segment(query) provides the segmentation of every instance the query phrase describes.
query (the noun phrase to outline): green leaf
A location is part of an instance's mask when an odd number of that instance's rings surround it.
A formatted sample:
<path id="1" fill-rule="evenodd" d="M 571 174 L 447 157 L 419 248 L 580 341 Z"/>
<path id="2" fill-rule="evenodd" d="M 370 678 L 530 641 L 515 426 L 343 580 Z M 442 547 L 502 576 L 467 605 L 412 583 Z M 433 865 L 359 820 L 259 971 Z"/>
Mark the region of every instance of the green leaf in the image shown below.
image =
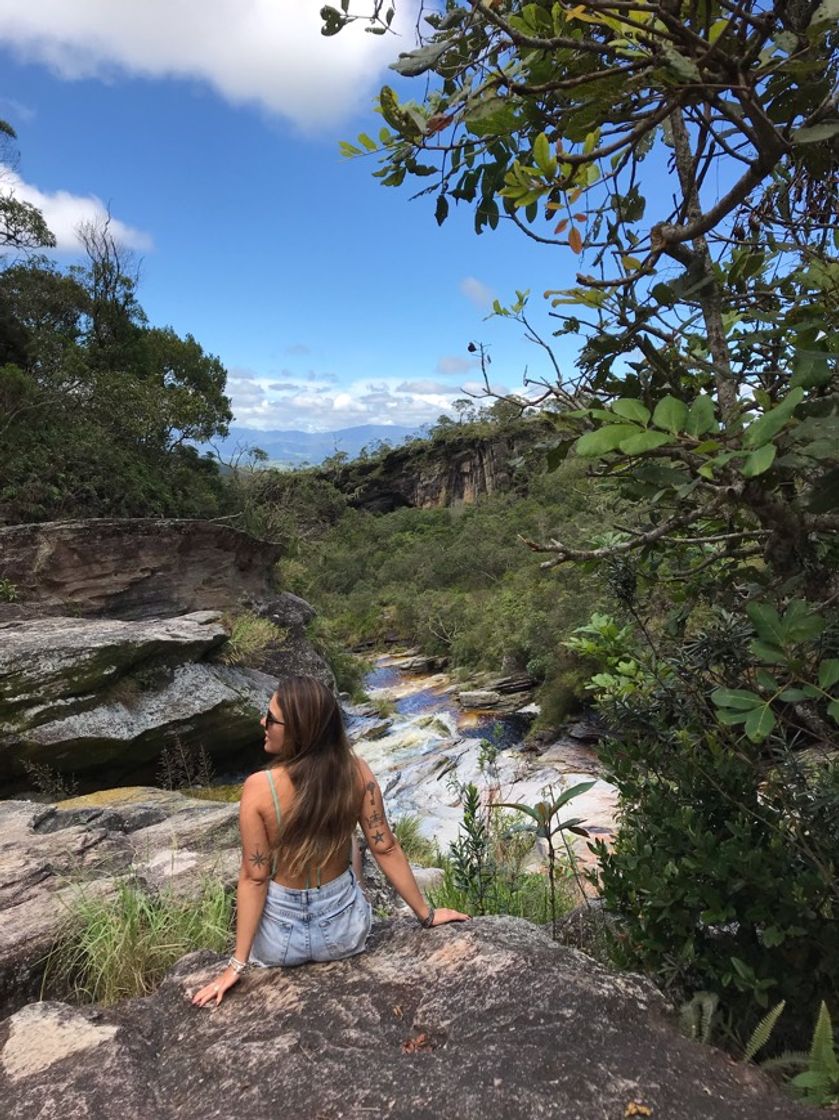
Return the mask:
<path id="1" fill-rule="evenodd" d="M 752 601 L 746 605 L 746 611 L 760 638 L 771 645 L 782 647 L 786 644 L 786 633 L 778 613 L 773 607 L 767 604 Z"/>
<path id="2" fill-rule="evenodd" d="M 776 646 L 757 640 L 750 641 L 750 651 L 757 657 L 766 662 L 774 664 L 780 663 L 786 661 L 786 657 L 783 651 Z"/>
<path id="3" fill-rule="evenodd" d="M 839 681 L 839 659 L 833 658 L 822 661 L 819 667 L 819 684 L 822 689 L 828 690 Z"/>
<path id="4" fill-rule="evenodd" d="M 803 689 L 789 688 L 782 691 L 779 695 L 779 699 L 788 703 L 797 703 L 807 698 L 807 694 Z"/>
<path id="5" fill-rule="evenodd" d="M 686 428 L 687 434 L 697 438 L 716 427 L 714 408 L 714 402 L 708 394 L 700 394 L 694 401 L 689 410 Z"/>
<path id="6" fill-rule="evenodd" d="M 810 26 L 814 27 L 824 22 L 834 22 L 839 21 L 839 0 L 822 0 L 810 20 Z"/>
<path id="7" fill-rule="evenodd" d="M 758 708 L 753 709 L 749 714 L 744 726 L 745 733 L 750 740 L 755 743 L 763 741 L 771 732 L 776 724 L 776 719 L 769 704 L 765 704 Z"/>
<path id="8" fill-rule="evenodd" d="M 553 803 L 550 809 L 550 815 L 553 816 L 557 811 L 571 800 L 585 793 L 592 788 L 596 784 L 596 780 L 579 783 L 563 792 Z"/>
<path id="9" fill-rule="evenodd" d="M 377 143 L 366 133 L 360 133 L 358 137 L 359 142 L 370 152 L 377 150 Z"/>
<path id="10" fill-rule="evenodd" d="M 622 398 L 615 401 L 611 406 L 612 411 L 619 416 L 646 426 L 650 419 L 650 411 L 643 403 L 634 398 Z"/>
<path id="11" fill-rule="evenodd" d="M 741 469 L 743 476 L 747 478 L 757 477 L 769 469 L 774 461 L 777 449 L 773 443 L 767 443 L 748 455 Z"/>
<path id="12" fill-rule="evenodd" d="M 438 226 L 441 226 L 448 216 L 449 208 L 448 200 L 445 194 L 440 194 L 437 199 L 435 211 L 435 218 Z"/>
<path id="13" fill-rule="evenodd" d="M 494 802 L 491 808 L 498 809 L 508 809 L 521 812 L 532 818 L 539 825 L 543 820 L 542 815 L 532 808 L 523 803 L 504 803 Z"/>
<path id="14" fill-rule="evenodd" d="M 660 304 L 670 306 L 674 304 L 676 300 L 676 294 L 674 288 L 670 285 L 659 281 L 651 290 L 650 295 Z"/>
<path id="15" fill-rule="evenodd" d="M 804 600 L 793 600 L 789 605 L 784 615 L 783 624 L 787 641 L 796 643 L 809 640 L 818 637 L 824 629 L 825 621 L 821 616 L 814 612 Z"/>
<path id="16" fill-rule="evenodd" d="M 688 415 L 688 410 L 684 402 L 668 394 L 659 401 L 653 414 L 652 420 L 656 427 L 669 431 L 674 435 L 684 429 Z"/>
<path id="17" fill-rule="evenodd" d="M 827 711 L 831 718 L 839 725 L 839 700 L 834 700 L 827 706 Z"/>
<path id="18" fill-rule="evenodd" d="M 721 687 L 714 690 L 710 696 L 716 706 L 745 711 L 764 706 L 761 697 L 749 690 L 733 690 Z"/>
<path id="19" fill-rule="evenodd" d="M 622 441 L 637 433 L 637 428 L 629 423 L 619 425 L 608 425 L 600 428 L 595 431 L 586 433 L 578 439 L 575 449 L 577 456 L 596 458 L 616 449 Z"/>
<path id="20" fill-rule="evenodd" d="M 791 133 L 792 142 L 799 145 L 829 141 L 839 134 L 839 122 L 833 121 L 795 129 Z"/>
<path id="21" fill-rule="evenodd" d="M 622 441 L 619 446 L 621 451 L 628 455 L 637 455 L 656 448 L 671 441 L 671 436 L 665 432 L 642 431 Z"/>
<path id="22" fill-rule="evenodd" d="M 546 177 L 552 178 L 556 175 L 557 167 L 557 160 L 553 155 L 549 141 L 544 133 L 540 133 L 535 140 L 533 147 L 533 157 L 536 164 Z"/>
<path id="23" fill-rule="evenodd" d="M 758 448 L 773 438 L 786 425 L 794 410 L 801 402 L 804 396 L 804 388 L 798 387 L 791 390 L 782 402 L 751 424 L 745 431 L 743 442 L 745 447 L 752 449 Z"/>

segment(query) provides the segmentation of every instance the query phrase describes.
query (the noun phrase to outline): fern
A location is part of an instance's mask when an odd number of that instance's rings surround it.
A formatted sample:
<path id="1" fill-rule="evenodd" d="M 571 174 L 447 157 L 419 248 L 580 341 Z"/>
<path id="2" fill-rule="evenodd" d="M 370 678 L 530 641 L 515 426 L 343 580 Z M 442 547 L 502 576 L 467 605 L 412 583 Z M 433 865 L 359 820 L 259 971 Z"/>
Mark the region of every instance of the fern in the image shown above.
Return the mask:
<path id="1" fill-rule="evenodd" d="M 826 1004 L 822 1001 L 814 1030 L 806 1069 L 791 1080 L 791 1087 L 807 1100 L 817 1106 L 825 1106 L 839 1101 L 839 1060 L 837 1056 L 832 1024 Z"/>
<path id="2" fill-rule="evenodd" d="M 770 1038 L 777 1022 L 785 1007 L 785 1003 L 783 999 L 771 1009 L 760 1021 L 753 1032 L 746 1046 L 742 1060 L 746 1063 L 752 1061 L 757 1053 L 766 1045 Z"/>
<path id="3" fill-rule="evenodd" d="M 682 1030 L 689 1036 L 708 1044 L 711 1037 L 715 1015 L 718 1007 L 719 997 L 713 992 L 701 991 L 694 994 L 691 1000 L 680 1007 L 680 1022 Z"/>

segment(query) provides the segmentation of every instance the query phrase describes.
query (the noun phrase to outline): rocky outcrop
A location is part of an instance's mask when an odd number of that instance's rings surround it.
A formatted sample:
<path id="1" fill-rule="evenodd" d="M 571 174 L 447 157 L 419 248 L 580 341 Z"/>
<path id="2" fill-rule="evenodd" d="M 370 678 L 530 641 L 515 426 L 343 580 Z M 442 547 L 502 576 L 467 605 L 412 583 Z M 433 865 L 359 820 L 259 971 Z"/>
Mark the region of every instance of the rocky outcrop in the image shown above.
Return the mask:
<path id="1" fill-rule="evenodd" d="M 56 618 L 0 623 L 0 782 L 8 789 L 20 789 L 26 782 L 25 764 L 44 764 L 60 772 L 72 772 L 83 785 L 149 780 L 164 749 L 175 742 L 186 752 L 202 750 L 216 759 L 234 759 L 260 744 L 259 718 L 275 685 L 275 679 L 255 671 L 210 663 L 202 659 L 227 639 L 215 613 L 200 612 L 173 619 L 133 622 L 97 619 Z"/>
<path id="2" fill-rule="evenodd" d="M 428 1120 L 442 1116 L 466 1120 L 614 1120 L 631 1115 L 684 1120 L 801 1120 L 817 1114 L 781 1096 L 762 1074 L 680 1035 L 663 997 L 645 979 L 612 973 L 577 951 L 552 943 L 544 933 L 517 918 L 485 918 L 424 932 L 408 920 L 376 924 L 366 953 L 345 962 L 249 973 L 216 1011 L 197 1010 L 186 997 L 217 972 L 219 959 L 206 953 L 184 958 L 154 995 L 109 1009 L 77 1008 L 52 1002 L 28 1006 L 0 1025 L 0 1092 L 6 1120 L 153 1120 L 318 1118 L 322 1120 Z"/>
<path id="3" fill-rule="evenodd" d="M 358 459 L 323 472 L 326 478 L 349 495 L 351 504 L 374 513 L 384 513 L 403 507 L 428 508 L 476 503 L 484 495 L 515 489 L 518 465 L 551 430 L 544 421 L 535 419 L 519 421 L 479 435 L 466 428 L 461 435 L 455 427 L 446 439 L 414 441 L 368 460 Z"/>
<path id="4" fill-rule="evenodd" d="M 218 523 L 196 520 L 140 519 L 96 519 L 0 527 L 0 580 L 8 581 L 15 601 L 0 604 L 0 619 L 52 615 L 130 619 L 160 618 L 198 610 L 219 610 L 234 606 L 244 594 L 262 600 L 273 594 L 272 570 L 281 553 L 280 548 Z"/>
<path id="5" fill-rule="evenodd" d="M 254 605 L 255 613 L 273 623 L 282 635 L 282 639 L 267 646 L 254 661 L 253 667 L 271 676 L 275 681 L 279 678 L 294 675 L 310 675 L 335 690 L 335 677 L 325 659 L 313 646 L 305 628 L 315 619 L 316 612 L 313 607 L 303 599 L 288 592 L 283 592 L 266 603 Z"/>
<path id="6" fill-rule="evenodd" d="M 198 891 L 209 873 L 232 887 L 239 867 L 237 805 L 196 800 L 178 793 L 145 788 L 108 791 L 51 807 L 23 801 L 0 801 L 0 1018 L 37 996 L 45 959 L 79 897 L 113 895 L 118 883 L 128 877 L 152 890 L 166 885 L 186 895 Z"/>

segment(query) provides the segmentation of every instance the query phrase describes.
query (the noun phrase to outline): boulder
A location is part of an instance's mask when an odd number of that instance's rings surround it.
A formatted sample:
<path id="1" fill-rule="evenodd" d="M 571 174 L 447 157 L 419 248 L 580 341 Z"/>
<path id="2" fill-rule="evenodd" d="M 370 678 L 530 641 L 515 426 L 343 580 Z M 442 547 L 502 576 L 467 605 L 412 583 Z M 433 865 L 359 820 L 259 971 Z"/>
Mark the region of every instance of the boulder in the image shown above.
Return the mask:
<path id="1" fill-rule="evenodd" d="M 227 636 L 216 612 L 199 612 L 178 618 L 138 622 L 57 617 L 0 623 L 0 721 L 13 718 L 19 731 L 45 722 L 61 712 L 64 703 L 106 688 L 140 667 L 171 665 L 198 659 L 214 647 L 224 642 Z M 0 734 L 9 729 L 0 722 Z"/>
<path id="2" fill-rule="evenodd" d="M 0 1016 L 6 1015 L 37 995 L 45 959 L 80 895 L 111 895 L 128 876 L 151 890 L 167 885 L 182 894 L 197 893 L 206 874 L 217 876 L 232 887 L 239 867 L 237 805 L 196 800 L 174 792 L 145 788 L 106 791 L 52 806 L 16 801 L 0 801 Z"/>
<path id="3" fill-rule="evenodd" d="M 244 595 L 263 600 L 273 594 L 273 569 L 283 550 L 216 521 L 162 519 L 95 519 L 0 527 L 0 579 L 9 581 L 16 589 L 16 602 L 0 605 L 0 617 L 11 618 L 49 615 L 104 616 L 122 619 L 160 618 L 198 610 L 230 608 Z"/>
<path id="4" fill-rule="evenodd" d="M 498 692 L 491 690 L 477 690 L 472 690 L 462 691 L 458 693 L 458 702 L 462 707 L 470 709 L 478 709 L 493 708 L 497 706 L 501 700 L 501 696 Z"/>
<path id="5" fill-rule="evenodd" d="M 10 791 L 25 785 L 25 764 L 46 765 L 52 770 L 74 774 L 84 786 L 150 779 L 167 744 L 189 754 L 203 751 L 217 759 L 238 759 L 250 748 L 257 752 L 261 736 L 258 722 L 276 682 L 258 671 L 228 667 L 199 660 L 225 640 L 225 631 L 213 612 L 199 612 L 167 620 L 122 621 L 98 619 L 49 618 L 0 624 L 0 781 Z"/>
<path id="6" fill-rule="evenodd" d="M 253 661 L 252 667 L 269 675 L 276 681 L 280 678 L 293 675 L 304 675 L 313 676 L 332 689 L 336 689 L 335 676 L 324 658 L 314 647 L 305 630 L 316 614 L 314 608 L 303 599 L 288 592 L 284 592 L 265 603 L 254 604 L 254 612 L 270 621 L 282 631 L 282 639 L 269 644 Z"/>
<path id="7" fill-rule="evenodd" d="M 818 1114 L 782 1096 L 762 1073 L 678 1034 L 671 1009 L 647 980 L 611 972 L 578 951 L 554 944 L 542 931 L 517 918 L 483 918 L 426 932 L 407 919 L 376 924 L 366 952 L 347 961 L 282 970 L 257 970 L 247 975 L 216 1010 L 197 1009 L 188 1002 L 189 994 L 216 974 L 222 961 L 212 953 L 193 954 L 180 961 L 155 994 L 106 1009 L 73 1007 L 53 1002 L 30 1005 L 0 1024 L 0 1095 L 7 1120 L 106 1120 L 169 1120 L 313 1118 L 320 1120 L 413 1120 L 447 1116 L 463 1120 L 617 1120 L 631 1114 L 685 1120 L 805 1120 Z"/>

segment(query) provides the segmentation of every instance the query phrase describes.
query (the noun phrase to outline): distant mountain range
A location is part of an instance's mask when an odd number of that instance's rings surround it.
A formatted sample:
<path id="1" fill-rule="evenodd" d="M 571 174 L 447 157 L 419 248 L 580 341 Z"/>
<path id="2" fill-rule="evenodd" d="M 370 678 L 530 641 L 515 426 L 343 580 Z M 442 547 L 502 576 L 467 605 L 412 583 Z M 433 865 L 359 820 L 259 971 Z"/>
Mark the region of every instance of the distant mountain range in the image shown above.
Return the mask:
<path id="1" fill-rule="evenodd" d="M 233 426 L 225 439 L 214 441 L 214 447 L 220 452 L 222 459 L 229 460 L 243 447 L 258 447 L 265 451 L 272 463 L 295 465 L 306 463 L 317 464 L 337 452 L 346 452 L 352 459 L 364 448 L 382 440 L 397 445 L 407 437 L 419 434 L 419 429 L 390 425 L 369 424 L 326 432 L 307 432 L 296 430 L 259 430 Z"/>

